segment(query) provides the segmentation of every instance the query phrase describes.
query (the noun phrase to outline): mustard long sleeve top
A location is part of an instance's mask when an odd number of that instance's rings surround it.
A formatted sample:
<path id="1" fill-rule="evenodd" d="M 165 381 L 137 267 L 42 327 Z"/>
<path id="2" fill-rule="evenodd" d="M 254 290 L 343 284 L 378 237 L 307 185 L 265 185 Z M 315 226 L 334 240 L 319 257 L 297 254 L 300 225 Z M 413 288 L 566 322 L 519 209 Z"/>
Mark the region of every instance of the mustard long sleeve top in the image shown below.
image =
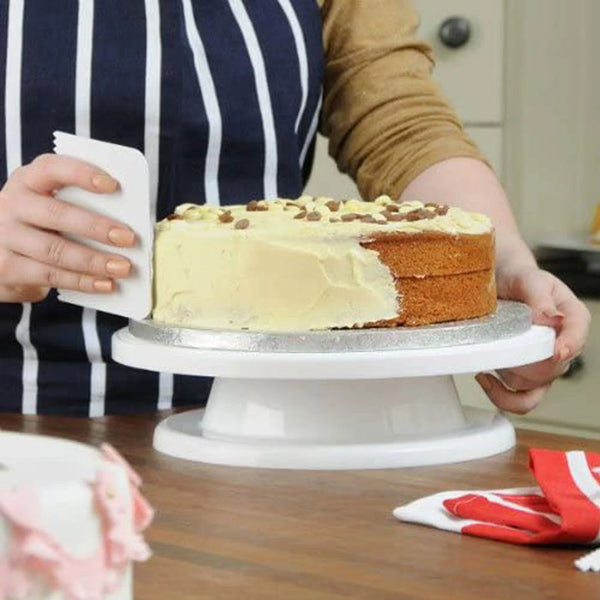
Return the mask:
<path id="1" fill-rule="evenodd" d="M 413 3 L 409 0 L 322 0 L 321 5 L 325 62 L 323 106 L 320 129 L 329 139 L 329 150 L 341 171 L 349 174 L 354 178 L 363 197 L 368 199 L 384 193 L 397 198 L 412 180 L 431 165 L 451 157 L 471 157 L 487 162 L 473 142 L 465 133 L 460 121 L 431 75 L 434 64 L 432 48 L 415 37 L 419 22 Z"/>

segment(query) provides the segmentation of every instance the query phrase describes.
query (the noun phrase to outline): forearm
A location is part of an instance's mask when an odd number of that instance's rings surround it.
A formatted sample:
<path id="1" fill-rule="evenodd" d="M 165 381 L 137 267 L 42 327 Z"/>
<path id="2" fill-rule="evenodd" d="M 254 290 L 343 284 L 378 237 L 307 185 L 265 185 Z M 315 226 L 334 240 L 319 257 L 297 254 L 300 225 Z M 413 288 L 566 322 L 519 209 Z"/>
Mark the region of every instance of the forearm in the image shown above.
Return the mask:
<path id="1" fill-rule="evenodd" d="M 521 236 L 508 200 L 501 186 L 491 169 L 482 162 L 475 159 L 458 157 L 449 159 L 436 163 L 419 174 L 405 189 L 401 195 L 401 200 L 420 200 L 426 202 L 434 202 L 457 206 L 469 211 L 480 212 L 489 216 L 495 228 L 496 234 L 497 258 L 498 267 L 502 268 L 506 265 L 526 265 L 535 266 L 535 260 L 532 253 Z"/>

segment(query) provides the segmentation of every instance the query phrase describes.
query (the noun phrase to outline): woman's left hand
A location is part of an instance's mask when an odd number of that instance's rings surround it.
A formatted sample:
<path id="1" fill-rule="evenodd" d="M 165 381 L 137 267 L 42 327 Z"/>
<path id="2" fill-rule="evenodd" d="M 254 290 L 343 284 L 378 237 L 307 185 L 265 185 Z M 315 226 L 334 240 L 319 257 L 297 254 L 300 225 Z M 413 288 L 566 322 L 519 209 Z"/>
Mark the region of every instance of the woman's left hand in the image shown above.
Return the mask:
<path id="1" fill-rule="evenodd" d="M 480 374 L 475 378 L 495 405 L 502 410 L 524 415 L 536 407 L 553 380 L 566 372 L 572 360 L 581 353 L 588 334 L 590 322 L 590 313 L 586 307 L 565 284 L 551 274 L 532 265 L 516 265 L 497 270 L 498 297 L 523 302 L 532 307 L 534 323 L 553 327 L 557 335 L 553 357 L 540 362 L 515 368 L 497 370 L 501 380 L 489 374 Z"/>

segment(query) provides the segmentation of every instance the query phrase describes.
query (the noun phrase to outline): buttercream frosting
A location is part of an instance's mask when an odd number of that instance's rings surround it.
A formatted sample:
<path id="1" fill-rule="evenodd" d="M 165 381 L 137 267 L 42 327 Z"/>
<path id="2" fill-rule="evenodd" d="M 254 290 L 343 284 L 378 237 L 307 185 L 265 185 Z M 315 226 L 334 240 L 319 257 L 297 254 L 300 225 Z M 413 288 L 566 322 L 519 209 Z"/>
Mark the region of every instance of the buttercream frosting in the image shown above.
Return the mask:
<path id="1" fill-rule="evenodd" d="M 396 317 L 403 306 L 392 273 L 379 259 L 378 253 L 363 246 L 374 234 L 436 232 L 451 234 L 479 234 L 491 231 L 491 222 L 484 215 L 438 205 L 418 202 L 395 203 L 385 195 L 369 203 L 357 200 L 337 201 L 329 198 L 303 196 L 295 200 L 283 199 L 254 201 L 247 205 L 220 207 L 185 204 L 178 207 L 173 215 L 157 224 L 155 241 L 154 300 L 153 319 L 167 324 L 211 329 L 236 329 L 283 331 L 350 327 Z"/>

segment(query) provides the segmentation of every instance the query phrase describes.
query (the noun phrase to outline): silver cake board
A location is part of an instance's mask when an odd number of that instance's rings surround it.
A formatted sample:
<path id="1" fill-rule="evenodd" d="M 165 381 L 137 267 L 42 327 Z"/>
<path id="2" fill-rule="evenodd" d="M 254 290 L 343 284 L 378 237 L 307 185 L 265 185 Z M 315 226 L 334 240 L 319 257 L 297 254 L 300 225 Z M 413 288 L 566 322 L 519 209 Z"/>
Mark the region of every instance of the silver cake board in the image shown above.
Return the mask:
<path id="1" fill-rule="evenodd" d="M 452 375 L 529 364 L 553 356 L 554 330 L 531 325 L 531 313 L 525 305 L 503 301 L 494 315 L 482 319 L 424 327 L 291 333 L 205 331 L 164 327 L 152 322 L 133 322 L 113 336 L 113 359 L 124 364 L 144 369 L 216 377 L 206 408 L 170 416 L 157 426 L 153 443 L 159 451 L 185 459 L 216 464 L 270 468 L 314 469 L 348 469 L 385 468 L 448 463 L 484 457 L 510 449 L 516 441 L 513 427 L 502 414 L 462 409 Z"/>

